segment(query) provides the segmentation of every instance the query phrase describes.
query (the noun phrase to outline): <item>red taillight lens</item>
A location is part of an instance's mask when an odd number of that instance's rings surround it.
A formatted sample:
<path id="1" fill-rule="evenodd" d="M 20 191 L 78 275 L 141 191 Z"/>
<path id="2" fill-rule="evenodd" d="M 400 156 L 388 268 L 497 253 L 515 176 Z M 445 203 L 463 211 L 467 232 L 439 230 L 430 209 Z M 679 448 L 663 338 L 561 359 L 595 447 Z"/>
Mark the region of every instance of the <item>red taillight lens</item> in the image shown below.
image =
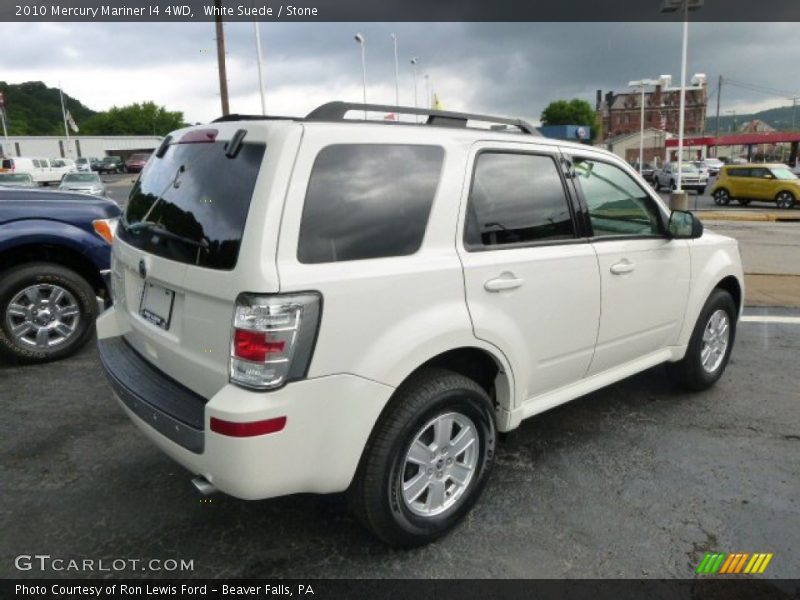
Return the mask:
<path id="1" fill-rule="evenodd" d="M 231 422 L 212 417 L 210 420 L 210 428 L 213 432 L 232 437 L 250 437 L 279 432 L 285 428 L 287 417 L 279 417 L 266 420 L 250 422 Z"/>
<path id="2" fill-rule="evenodd" d="M 264 362 L 269 354 L 278 354 L 284 352 L 285 341 L 279 340 L 270 340 L 267 332 L 240 329 L 236 329 L 234 333 L 233 348 L 235 357 L 255 362 Z"/>
<path id="3" fill-rule="evenodd" d="M 265 295 L 241 294 L 237 299 L 234 315 L 231 342 L 230 381 L 243 387 L 262 390 L 277 389 L 288 381 L 300 379 L 306 376 L 313 349 L 320 317 L 321 297 L 315 291 L 281 295 Z"/>

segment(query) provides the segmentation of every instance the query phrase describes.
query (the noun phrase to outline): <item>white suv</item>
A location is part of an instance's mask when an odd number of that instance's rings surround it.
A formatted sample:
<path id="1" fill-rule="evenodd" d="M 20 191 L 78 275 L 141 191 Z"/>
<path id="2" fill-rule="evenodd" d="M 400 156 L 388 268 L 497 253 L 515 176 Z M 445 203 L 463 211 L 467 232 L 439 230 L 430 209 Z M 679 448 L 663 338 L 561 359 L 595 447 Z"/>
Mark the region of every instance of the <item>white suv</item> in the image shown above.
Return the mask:
<path id="1" fill-rule="evenodd" d="M 219 491 L 248 500 L 305 492 L 347 492 L 355 513 L 367 527 L 390 544 L 408 546 L 429 542 L 449 530 L 476 501 L 492 467 L 498 433 L 513 430 L 524 419 L 663 362 L 688 389 L 703 390 L 721 378 L 730 354 L 744 290 L 737 242 L 705 231 L 689 212 L 669 212 L 648 185 L 623 160 L 595 147 L 542 138 L 523 121 L 438 111 L 331 103 L 300 119 L 226 117 L 207 125 L 178 130 L 166 139 L 135 184 L 113 248 L 112 284 L 115 304 L 98 319 L 99 353 L 117 398 L 129 417 L 155 444 L 197 476 L 194 484 L 203 492 Z M 347 112 L 427 114 L 426 124 L 345 120 Z M 477 121 L 501 123 L 504 130 L 468 127 Z"/>

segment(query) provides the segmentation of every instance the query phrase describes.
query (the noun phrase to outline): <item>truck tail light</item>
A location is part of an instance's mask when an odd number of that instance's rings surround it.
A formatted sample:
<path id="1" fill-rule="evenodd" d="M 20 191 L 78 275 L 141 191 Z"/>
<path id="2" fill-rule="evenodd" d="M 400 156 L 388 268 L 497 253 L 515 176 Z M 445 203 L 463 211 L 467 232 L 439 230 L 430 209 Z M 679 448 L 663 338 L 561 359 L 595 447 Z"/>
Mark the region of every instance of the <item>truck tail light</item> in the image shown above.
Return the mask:
<path id="1" fill-rule="evenodd" d="M 236 301 L 231 338 L 230 365 L 230 381 L 243 387 L 260 390 L 277 389 L 289 381 L 305 378 L 314 348 L 321 312 L 321 296 L 313 291 L 295 294 L 273 295 L 241 294 Z"/>

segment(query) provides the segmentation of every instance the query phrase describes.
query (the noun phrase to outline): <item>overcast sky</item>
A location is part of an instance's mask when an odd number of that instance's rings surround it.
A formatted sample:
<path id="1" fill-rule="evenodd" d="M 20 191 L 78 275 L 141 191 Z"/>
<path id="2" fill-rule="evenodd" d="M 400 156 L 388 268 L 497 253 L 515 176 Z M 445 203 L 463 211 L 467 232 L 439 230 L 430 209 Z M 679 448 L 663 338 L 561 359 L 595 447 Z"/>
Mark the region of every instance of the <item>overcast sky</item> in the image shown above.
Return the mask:
<path id="1" fill-rule="evenodd" d="M 361 55 L 353 34 L 360 31 L 367 39 L 368 102 L 394 102 L 394 68 L 391 32 L 399 37 L 401 104 L 413 105 L 412 55 L 419 57 L 418 94 L 422 103 L 426 74 L 445 109 L 523 116 L 536 122 L 545 105 L 553 99 L 580 97 L 594 103 L 596 89 L 624 91 L 628 80 L 672 74 L 674 83 L 679 82 L 681 23 L 303 23 L 261 23 L 268 113 L 300 115 L 329 100 L 361 101 Z M 52 87 L 61 82 L 64 91 L 96 111 L 147 99 L 184 113 L 189 122 L 207 121 L 220 115 L 213 23 L 105 23 L 23 24 L 1 23 L 2 56 L 0 79 L 13 83 L 40 79 Z M 707 73 L 713 95 L 718 75 L 800 95 L 800 40 L 797 23 L 691 23 L 688 74 Z M 253 23 L 225 23 L 231 111 L 254 114 L 260 111 Z M 791 100 L 725 85 L 722 96 L 722 111 L 742 112 L 790 104 Z M 713 114 L 716 97 L 712 96 L 708 114 Z"/>

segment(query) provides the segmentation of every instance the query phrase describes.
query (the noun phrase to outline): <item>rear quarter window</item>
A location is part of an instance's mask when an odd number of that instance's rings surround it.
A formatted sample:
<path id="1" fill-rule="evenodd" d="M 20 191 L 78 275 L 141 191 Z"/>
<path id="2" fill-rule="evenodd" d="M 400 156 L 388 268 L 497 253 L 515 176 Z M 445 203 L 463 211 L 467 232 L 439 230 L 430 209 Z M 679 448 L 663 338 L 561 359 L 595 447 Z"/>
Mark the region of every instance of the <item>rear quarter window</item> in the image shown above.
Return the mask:
<path id="1" fill-rule="evenodd" d="M 415 253 L 421 246 L 442 169 L 444 149 L 438 146 L 377 144 L 341 144 L 326 147 L 318 154 L 310 176 L 299 233 L 298 260 L 307 264 L 336 262 L 409 255 Z"/>

